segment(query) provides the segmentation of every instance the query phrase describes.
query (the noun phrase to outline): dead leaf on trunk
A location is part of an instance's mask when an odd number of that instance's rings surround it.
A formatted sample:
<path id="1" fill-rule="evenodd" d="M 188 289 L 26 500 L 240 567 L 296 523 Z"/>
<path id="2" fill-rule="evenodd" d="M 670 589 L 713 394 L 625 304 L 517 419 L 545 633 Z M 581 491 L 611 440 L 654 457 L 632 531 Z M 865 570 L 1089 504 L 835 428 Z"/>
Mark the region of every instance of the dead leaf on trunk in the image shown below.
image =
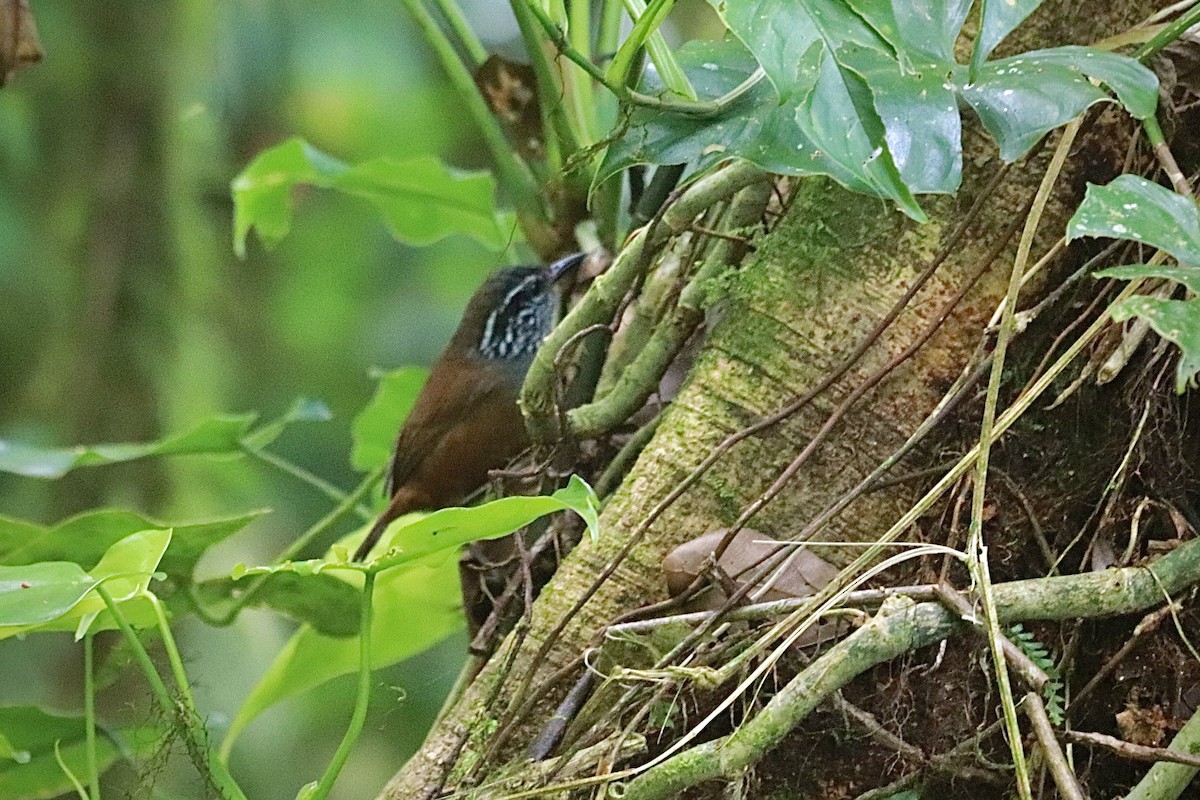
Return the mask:
<path id="1" fill-rule="evenodd" d="M 0 86 L 4 85 L 18 71 L 40 60 L 44 55 L 28 0 L 0 0 Z"/>
<path id="2" fill-rule="evenodd" d="M 545 148 L 542 136 L 541 117 L 536 90 L 535 76 L 531 67 L 493 54 L 479 67 L 474 77 L 477 86 L 492 112 L 496 116 L 510 141 L 526 161 L 545 159 Z"/>

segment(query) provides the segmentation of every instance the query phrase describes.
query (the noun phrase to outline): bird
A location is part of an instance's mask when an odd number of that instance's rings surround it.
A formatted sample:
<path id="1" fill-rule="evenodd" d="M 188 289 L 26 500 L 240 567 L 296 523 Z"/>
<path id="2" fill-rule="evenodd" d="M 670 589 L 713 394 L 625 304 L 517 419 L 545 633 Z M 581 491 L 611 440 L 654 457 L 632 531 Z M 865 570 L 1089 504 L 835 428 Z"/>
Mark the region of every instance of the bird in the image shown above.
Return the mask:
<path id="1" fill-rule="evenodd" d="M 560 279 L 571 273 L 587 256 L 577 252 L 549 264 L 506 267 L 495 271 L 471 297 L 456 331 L 435 363 L 398 435 L 385 488 L 390 501 L 356 551 L 354 561 L 364 561 L 392 521 L 409 512 L 434 510 L 456 505 L 486 483 L 489 471 L 502 468 L 529 445 L 528 438 L 517 400 L 527 372 L 540 345 L 556 323 L 561 305 Z"/>

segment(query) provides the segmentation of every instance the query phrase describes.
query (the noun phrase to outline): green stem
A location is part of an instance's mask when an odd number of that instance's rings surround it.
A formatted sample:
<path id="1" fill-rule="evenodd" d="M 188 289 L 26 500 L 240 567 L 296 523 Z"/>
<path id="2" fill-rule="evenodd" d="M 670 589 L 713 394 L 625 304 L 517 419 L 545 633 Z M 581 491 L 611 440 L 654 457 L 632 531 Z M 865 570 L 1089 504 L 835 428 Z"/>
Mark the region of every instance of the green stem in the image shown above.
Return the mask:
<path id="1" fill-rule="evenodd" d="M 569 157 L 579 149 L 579 139 L 566 114 L 566 109 L 571 103 L 571 99 L 563 97 L 566 91 L 561 73 L 553 61 L 548 57 L 544 46 L 545 42 L 539 34 L 537 20 L 532 13 L 528 0 L 511 0 L 511 6 L 518 24 L 534 74 L 543 124 L 543 134 L 546 141 L 547 160 L 554 171 L 558 172 Z"/>
<path id="2" fill-rule="evenodd" d="M 132 649 L 136 660 L 141 668 L 161 709 L 170 718 L 178 720 L 182 732 L 189 742 L 188 750 L 197 769 L 205 773 L 213 786 L 224 800 L 247 800 L 245 795 L 221 762 L 211 756 L 207 740 L 207 734 L 194 711 L 189 713 L 176 704 L 142 643 L 111 595 L 102 585 L 97 585 L 96 590 Z"/>
<path id="3" fill-rule="evenodd" d="M 346 493 L 334 485 L 302 467 L 284 458 L 242 441 L 241 447 L 243 452 L 315 488 L 336 503 L 344 501 L 346 497 Z M 373 515 L 366 507 L 358 509 L 359 514 L 367 521 L 372 521 Z"/>
<path id="4" fill-rule="evenodd" d="M 1169 147 L 1156 117 L 1152 115 L 1141 121 L 1148 140 L 1152 145 L 1153 151 L 1161 167 L 1171 181 L 1176 192 L 1190 199 L 1193 195 L 1190 184 L 1179 167 Z"/>
<path id="5" fill-rule="evenodd" d="M 465 16 L 455 0 L 434 0 L 437 6 L 445 18 L 450 28 L 458 39 L 458 42 L 471 59 L 471 68 L 474 72 L 487 60 L 488 54 L 481 42 L 469 25 Z"/>
<path id="6" fill-rule="evenodd" d="M 700 267 L 681 292 L 676 306 L 670 314 L 659 320 L 649 339 L 625 368 L 608 393 L 595 402 L 569 411 L 567 415 L 572 435 L 578 439 L 595 438 L 619 425 L 640 408 L 656 389 L 670 364 L 703 318 L 703 298 L 707 282 L 729 266 L 735 249 L 733 241 L 722 239 L 705 258 Z M 732 232 L 754 224 L 759 221 L 772 192 L 771 182 L 763 180 L 744 189 L 735 197 L 723 225 Z"/>
<path id="7" fill-rule="evenodd" d="M 713 100 L 702 101 L 694 100 L 678 100 L 667 97 L 658 97 L 635 91 L 623 84 L 611 81 L 608 75 L 583 54 L 577 51 L 549 16 L 532 2 L 527 9 L 541 25 L 549 38 L 562 55 L 580 67 L 621 101 L 628 104 L 700 118 L 708 118 L 722 113 L 731 104 L 759 83 L 765 76 L 765 71 L 759 68 L 740 84 L 725 94 Z"/>
<path id="8" fill-rule="evenodd" d="M 154 594 L 147 595 L 154 610 L 156 620 L 158 627 L 181 701 L 187 713 L 197 719 L 199 718 L 184 666 L 160 601 Z"/>
<path id="9" fill-rule="evenodd" d="M 85 723 L 88 777 L 90 789 L 90 800 L 101 800 L 96 742 L 95 690 L 94 681 L 94 644 L 92 631 L 88 631 L 84 638 L 84 689 Z"/>
<path id="10" fill-rule="evenodd" d="M 1157 54 L 1168 45 L 1176 40 L 1185 32 L 1200 21 L 1200 3 L 1187 11 L 1165 27 L 1151 39 L 1134 50 L 1132 57 L 1144 63 Z"/>
<path id="11" fill-rule="evenodd" d="M 582 75 L 577 73 L 573 75 L 573 97 L 577 121 L 585 141 L 589 144 L 598 140 L 600 136 L 600 132 L 594 87 L 590 78 L 585 71 Z M 568 10 L 569 16 L 569 36 L 574 50 L 583 54 L 590 62 L 592 53 L 590 40 L 591 30 L 591 2 L 572 2 Z"/>
<path id="12" fill-rule="evenodd" d="M 385 467 L 380 467 L 367 475 L 351 493 L 344 496 L 340 504 L 315 523 L 276 557 L 275 564 L 293 560 L 312 541 L 334 526 L 352 511 L 357 509 L 358 505 L 382 477 Z M 269 574 L 256 576 L 227 612 L 221 615 L 209 614 L 195 587 L 189 587 L 189 594 L 198 616 L 208 624 L 221 627 L 229 625 L 247 605 L 253 601 L 271 576 Z"/>
<path id="13" fill-rule="evenodd" d="M 360 656 L 355 703 L 347 730 L 328 767 L 308 800 L 324 800 L 328 795 L 339 773 L 349 756 L 364 725 L 369 703 L 371 684 L 371 630 L 373 611 L 374 572 L 365 572 L 359 632 Z"/>
<path id="14" fill-rule="evenodd" d="M 535 180 L 528 166 L 516 156 L 496 119 L 481 96 L 474 82 L 474 77 L 459 58 L 452 45 L 420 0 L 403 0 L 405 7 L 414 18 L 428 43 L 433 48 L 463 104 L 467 116 L 475 122 L 490 152 L 502 185 L 511 195 L 515 206 L 530 239 L 536 241 L 535 235 L 530 235 L 529 226 L 542 229 L 549 228 L 549 221 Z"/>

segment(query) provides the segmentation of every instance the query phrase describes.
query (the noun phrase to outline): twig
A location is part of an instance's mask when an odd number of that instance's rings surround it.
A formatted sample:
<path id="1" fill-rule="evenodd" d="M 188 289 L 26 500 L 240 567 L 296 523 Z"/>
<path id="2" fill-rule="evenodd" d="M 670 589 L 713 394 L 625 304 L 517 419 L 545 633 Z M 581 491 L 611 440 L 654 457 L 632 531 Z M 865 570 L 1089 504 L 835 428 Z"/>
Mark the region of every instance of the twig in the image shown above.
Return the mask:
<path id="1" fill-rule="evenodd" d="M 1035 735 L 1041 748 L 1060 796 L 1064 800 L 1087 800 L 1058 742 L 1041 697 L 1035 692 L 1028 692 L 1024 699 L 1024 710 L 1032 724 Z"/>

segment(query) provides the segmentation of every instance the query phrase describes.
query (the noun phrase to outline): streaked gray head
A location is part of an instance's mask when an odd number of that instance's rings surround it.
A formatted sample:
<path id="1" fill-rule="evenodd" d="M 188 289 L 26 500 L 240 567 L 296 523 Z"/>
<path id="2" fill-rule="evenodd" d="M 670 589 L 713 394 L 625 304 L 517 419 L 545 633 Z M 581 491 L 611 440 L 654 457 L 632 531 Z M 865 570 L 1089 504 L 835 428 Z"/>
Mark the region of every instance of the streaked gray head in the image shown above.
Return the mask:
<path id="1" fill-rule="evenodd" d="M 471 343 L 482 357 L 489 360 L 528 361 L 555 324 L 561 299 L 555 282 L 583 260 L 584 254 L 577 254 L 545 266 L 521 266 L 505 268 L 494 273 L 472 299 L 458 336 L 472 337 Z M 464 330 L 470 324 L 475 330 Z"/>

